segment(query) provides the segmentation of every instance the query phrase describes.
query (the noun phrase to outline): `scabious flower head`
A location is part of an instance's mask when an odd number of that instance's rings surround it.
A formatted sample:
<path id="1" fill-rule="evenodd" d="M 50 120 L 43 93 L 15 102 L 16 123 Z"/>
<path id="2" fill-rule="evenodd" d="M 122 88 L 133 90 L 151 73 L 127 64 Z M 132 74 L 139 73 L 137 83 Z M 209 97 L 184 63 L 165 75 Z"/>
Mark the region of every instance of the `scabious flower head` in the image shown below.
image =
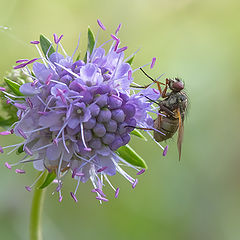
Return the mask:
<path id="1" fill-rule="evenodd" d="M 153 120 L 148 112 L 153 112 L 152 105 L 145 96 L 155 100 L 160 97 L 159 92 L 152 88 L 148 88 L 136 93 L 131 88 L 134 71 L 128 61 L 132 56 L 126 59 L 125 54 L 127 47 L 120 47 L 120 39 L 116 36 L 121 26 L 120 24 L 114 35 L 106 43 L 112 43 L 109 49 L 105 50 L 102 45 L 98 47 L 96 41 L 88 50 L 84 60 L 74 60 L 75 51 L 71 57 L 67 55 L 61 45 L 62 34 L 59 38 L 55 33 L 54 40 L 57 50 L 44 38 L 45 44 L 49 43 L 47 49 L 42 45 L 43 55 L 38 47 L 41 41 L 31 41 L 37 48 L 40 54 L 39 58 L 19 60 L 14 68 L 22 70 L 29 80 L 20 86 L 20 96 L 13 96 L 2 89 L 8 100 L 17 110 L 18 120 L 9 131 L 2 132 L 2 135 L 14 134 L 23 138 L 23 142 L 12 147 L 16 150 L 24 153 L 24 157 L 17 163 L 13 164 L 5 163 L 6 167 L 10 169 L 16 165 L 22 165 L 28 162 L 33 162 L 33 167 L 43 174 L 46 170 L 50 173 L 56 173 L 57 191 L 59 195 L 59 201 L 62 201 L 61 189 L 63 185 L 62 178 L 67 172 L 71 172 L 73 178 L 77 180 L 77 185 L 74 191 L 70 192 L 73 199 L 77 201 L 76 193 L 80 182 L 92 181 L 93 190 L 97 195 L 96 199 L 103 201 L 108 201 L 102 187 L 107 183 L 114 189 L 116 199 L 120 190 L 112 185 L 108 177 L 115 175 L 117 171 L 128 180 L 134 189 L 139 180 L 130 176 L 120 165 L 127 165 L 137 170 L 137 175 L 144 173 L 145 169 L 140 169 L 139 166 L 135 166 L 126 159 L 122 158 L 118 151 L 122 146 L 126 146 L 131 138 L 131 133 L 135 127 L 153 129 Z M 17 173 L 22 174 L 26 172 L 21 169 L 16 169 Z M 99 25 L 103 30 L 107 28 L 98 20 Z M 27 191 L 31 190 L 33 186 L 26 186 Z M 1 152 L 8 147 L 0 147 Z M 58 50 L 62 49 L 63 54 Z"/>

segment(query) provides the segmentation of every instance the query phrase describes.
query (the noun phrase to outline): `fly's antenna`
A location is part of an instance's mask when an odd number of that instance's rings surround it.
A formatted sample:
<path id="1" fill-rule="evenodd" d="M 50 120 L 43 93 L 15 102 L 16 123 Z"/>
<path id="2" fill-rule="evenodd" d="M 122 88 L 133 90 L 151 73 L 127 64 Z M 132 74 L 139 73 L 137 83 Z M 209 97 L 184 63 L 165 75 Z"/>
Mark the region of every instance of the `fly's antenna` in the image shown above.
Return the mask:
<path id="1" fill-rule="evenodd" d="M 156 82 L 156 80 L 155 80 L 150 76 L 141 68 L 140 69 L 144 74 L 146 76 L 154 82 Z"/>

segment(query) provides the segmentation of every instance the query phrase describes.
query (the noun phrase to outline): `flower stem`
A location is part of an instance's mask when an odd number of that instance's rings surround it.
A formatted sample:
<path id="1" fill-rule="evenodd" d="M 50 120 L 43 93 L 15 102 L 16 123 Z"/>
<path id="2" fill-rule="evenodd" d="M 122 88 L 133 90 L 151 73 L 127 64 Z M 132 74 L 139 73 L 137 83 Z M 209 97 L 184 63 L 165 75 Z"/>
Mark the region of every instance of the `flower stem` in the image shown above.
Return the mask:
<path id="1" fill-rule="evenodd" d="M 34 191 L 31 209 L 30 218 L 30 240 L 42 240 L 42 233 L 41 220 L 43 207 L 45 191 L 45 187 L 44 189 L 40 189 L 39 187 L 43 182 L 45 178 L 46 174 L 46 171 L 40 178 L 37 183 Z"/>

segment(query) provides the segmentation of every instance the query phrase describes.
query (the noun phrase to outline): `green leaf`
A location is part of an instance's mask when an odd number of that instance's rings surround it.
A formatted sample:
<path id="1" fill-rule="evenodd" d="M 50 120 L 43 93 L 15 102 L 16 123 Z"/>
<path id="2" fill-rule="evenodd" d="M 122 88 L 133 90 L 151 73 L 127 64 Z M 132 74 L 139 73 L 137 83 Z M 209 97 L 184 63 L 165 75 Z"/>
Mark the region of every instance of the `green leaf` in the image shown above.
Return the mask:
<path id="1" fill-rule="evenodd" d="M 130 132 L 130 134 L 138 137 L 143 139 L 143 140 L 147 141 L 146 137 L 143 135 L 142 134 L 139 130 L 135 129 L 134 130 Z"/>
<path id="2" fill-rule="evenodd" d="M 135 56 L 135 55 L 131 57 L 127 62 L 128 63 L 131 65 Z"/>
<path id="3" fill-rule="evenodd" d="M 23 152 L 25 151 L 23 149 L 24 145 L 23 143 L 18 149 L 16 153 L 18 155 L 22 153 Z"/>
<path id="4" fill-rule="evenodd" d="M 20 86 L 19 84 L 7 78 L 4 78 L 4 80 L 13 93 L 17 95 L 18 96 L 24 96 L 20 91 L 20 89 L 19 91 Z"/>
<path id="5" fill-rule="evenodd" d="M 53 53 L 55 52 L 54 48 L 53 48 L 52 44 L 44 35 L 40 35 L 40 45 L 43 52 L 45 56 L 45 58 L 47 53 L 48 57 Z"/>
<path id="6" fill-rule="evenodd" d="M 121 147 L 116 151 L 121 158 L 122 158 L 127 162 L 135 166 L 141 167 L 143 168 L 147 168 L 147 166 L 144 160 L 128 145 L 126 145 Z"/>
<path id="7" fill-rule="evenodd" d="M 39 188 L 42 189 L 46 188 L 49 184 L 51 184 L 56 177 L 56 174 L 53 170 L 51 173 L 50 171 L 46 177 L 45 181 L 43 183 Z"/>
<path id="8" fill-rule="evenodd" d="M 95 38 L 93 33 L 90 28 L 89 26 L 88 29 L 88 44 L 87 51 L 84 58 L 84 62 L 87 62 L 87 52 L 89 52 L 91 54 L 94 48 L 95 44 Z"/>
<path id="9" fill-rule="evenodd" d="M 80 59 L 80 52 L 77 56 L 75 61 L 81 60 Z"/>

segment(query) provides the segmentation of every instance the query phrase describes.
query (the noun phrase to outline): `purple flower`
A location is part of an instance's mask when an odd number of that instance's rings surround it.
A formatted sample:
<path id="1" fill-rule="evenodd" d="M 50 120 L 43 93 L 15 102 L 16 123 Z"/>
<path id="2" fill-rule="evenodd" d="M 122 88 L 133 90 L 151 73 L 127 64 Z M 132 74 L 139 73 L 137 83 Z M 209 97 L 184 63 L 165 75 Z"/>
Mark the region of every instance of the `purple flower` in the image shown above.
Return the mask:
<path id="1" fill-rule="evenodd" d="M 62 200 L 61 191 L 62 186 L 61 179 L 68 171 L 72 172 L 72 177 L 78 181 L 75 191 L 70 193 L 73 199 L 77 202 L 77 190 L 79 183 L 91 180 L 98 200 L 103 201 L 108 201 L 102 189 L 107 182 L 114 190 L 116 199 L 119 193 L 119 188 L 113 187 L 108 177 L 119 173 L 129 181 L 134 189 L 138 181 L 126 173 L 121 166 L 121 163 L 136 169 L 139 175 L 145 171 L 126 162 L 116 152 L 120 147 L 126 145 L 131 139 L 131 131 L 137 126 L 141 128 L 153 127 L 153 121 L 149 114 L 152 109 L 152 104 L 145 96 L 154 100 L 158 99 L 160 95 L 157 91 L 151 88 L 145 89 L 136 94 L 131 92 L 132 74 L 134 72 L 124 57 L 127 47 L 117 48 L 121 41 L 113 34 L 111 40 L 113 44 L 107 52 L 103 48 L 94 46 L 92 53 L 88 52 L 87 61 L 78 60 L 74 62 L 72 57 L 64 56 L 57 52 L 53 53 L 40 61 L 35 59 L 20 67 L 30 67 L 29 63 L 33 63 L 32 71 L 34 75 L 29 75 L 33 82 L 23 84 L 19 89 L 25 98 L 11 99 L 11 103 L 18 109 L 18 119 L 12 132 L 23 138 L 23 142 L 12 147 L 18 148 L 22 145 L 25 157 L 16 164 L 5 164 L 10 170 L 14 166 L 32 162 L 35 169 L 39 171 L 55 171 L 58 185 L 57 190 L 60 202 Z M 62 37 L 54 34 L 54 42 L 58 45 Z M 104 25 L 98 20 L 99 26 L 105 30 Z M 17 173 L 26 173 L 17 168 Z M 30 190 L 34 186 L 29 186 L 25 189 Z M 0 146 L 1 154 L 4 148 Z"/>

